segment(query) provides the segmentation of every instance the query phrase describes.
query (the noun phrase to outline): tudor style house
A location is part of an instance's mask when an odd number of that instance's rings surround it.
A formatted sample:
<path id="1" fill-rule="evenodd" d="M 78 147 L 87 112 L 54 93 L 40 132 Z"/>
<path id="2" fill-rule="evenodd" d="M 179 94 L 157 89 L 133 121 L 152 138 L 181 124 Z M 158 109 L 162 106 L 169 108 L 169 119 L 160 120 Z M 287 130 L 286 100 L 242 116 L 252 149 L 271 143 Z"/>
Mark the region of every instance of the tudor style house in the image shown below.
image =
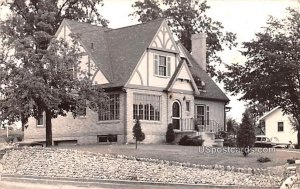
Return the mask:
<path id="1" fill-rule="evenodd" d="M 168 123 L 173 123 L 175 131 L 179 136 L 186 134 L 197 135 L 205 133 L 213 133 L 225 129 L 225 106 L 230 101 L 209 76 L 206 72 L 206 34 L 193 34 L 192 39 L 192 56 L 180 43 L 176 43 L 166 21 L 162 19 L 136 25 L 115 29 L 110 29 L 65 19 L 57 31 L 56 37 L 70 40 L 69 33 L 79 34 L 80 44 L 84 53 L 81 62 L 81 68 L 89 71 L 95 84 L 99 85 L 109 94 L 109 110 L 96 112 L 87 109 L 79 117 L 74 119 L 71 115 L 52 119 L 54 144 L 73 142 L 80 144 L 87 144 L 105 142 L 109 135 L 116 143 L 133 143 L 132 129 L 137 118 L 141 120 L 142 129 L 146 136 L 144 143 L 164 143 Z M 26 141 L 45 141 L 45 125 L 44 116 L 37 120 L 31 117 L 24 135 Z"/>

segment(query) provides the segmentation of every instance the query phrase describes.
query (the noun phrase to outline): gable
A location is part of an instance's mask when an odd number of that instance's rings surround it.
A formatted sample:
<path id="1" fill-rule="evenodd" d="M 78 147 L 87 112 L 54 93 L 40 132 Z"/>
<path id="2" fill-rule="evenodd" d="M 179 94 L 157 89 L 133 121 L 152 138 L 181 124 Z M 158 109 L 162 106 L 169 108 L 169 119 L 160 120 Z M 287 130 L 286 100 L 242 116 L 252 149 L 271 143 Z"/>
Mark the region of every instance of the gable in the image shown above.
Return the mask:
<path id="1" fill-rule="evenodd" d="M 109 83 L 108 79 L 107 78 L 99 68 L 100 66 L 96 64 L 94 60 L 95 59 L 92 55 L 93 53 L 94 52 L 89 50 L 90 41 L 86 41 L 86 35 L 90 35 L 89 32 L 91 32 L 96 31 L 93 29 L 88 31 L 82 34 L 77 31 L 84 27 L 81 26 L 84 25 L 88 25 L 89 27 L 89 24 L 76 22 L 75 21 L 65 20 L 67 19 L 63 20 L 63 21 L 55 35 L 57 39 L 63 38 L 67 43 L 72 43 L 72 39 L 70 36 L 71 33 L 78 33 L 79 35 L 79 44 L 80 44 L 79 48 L 83 55 L 81 58 L 79 65 L 80 69 L 84 72 L 91 74 L 92 78 L 91 78 L 94 84 L 104 84 Z M 93 28 L 98 26 L 92 26 Z"/>
<path id="2" fill-rule="evenodd" d="M 199 92 L 195 82 L 185 60 L 181 60 L 181 61 L 176 70 L 170 81 L 169 85 L 168 83 L 167 91 L 178 90 L 190 91 L 196 93 L 194 94 L 199 94 Z"/>
<path id="3" fill-rule="evenodd" d="M 162 49 L 174 52 L 179 52 L 178 48 L 173 37 L 171 32 L 168 26 L 164 20 L 161 26 L 157 32 L 157 33 L 153 39 L 150 45 L 150 48 L 158 49 Z"/>

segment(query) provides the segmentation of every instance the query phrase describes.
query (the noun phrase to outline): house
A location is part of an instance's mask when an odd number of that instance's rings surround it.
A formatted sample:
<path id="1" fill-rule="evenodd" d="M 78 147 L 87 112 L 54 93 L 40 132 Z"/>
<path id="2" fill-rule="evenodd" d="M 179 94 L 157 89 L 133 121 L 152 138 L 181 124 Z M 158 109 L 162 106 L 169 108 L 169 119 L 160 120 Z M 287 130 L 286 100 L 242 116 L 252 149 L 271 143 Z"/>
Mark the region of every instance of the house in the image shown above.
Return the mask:
<path id="1" fill-rule="evenodd" d="M 168 123 L 173 123 L 176 132 L 180 137 L 184 134 L 196 134 L 208 132 L 212 133 L 225 129 L 225 107 L 229 100 L 206 72 L 206 34 L 196 34 L 192 35 L 193 56 L 179 43 L 176 43 L 170 30 L 165 20 L 161 19 L 141 24 L 115 29 L 110 29 L 65 19 L 57 31 L 56 37 L 70 40 L 69 33 L 79 34 L 81 47 L 84 52 L 81 62 L 82 69 L 88 70 L 92 76 L 93 82 L 101 86 L 108 94 L 110 99 L 108 111 L 94 112 L 88 109 L 82 115 L 75 119 L 70 114 L 66 117 L 59 117 L 52 120 L 53 142 L 57 144 L 64 142 L 75 142 L 81 144 L 87 144 L 105 142 L 109 136 L 117 143 L 127 143 L 134 142 L 132 132 L 136 117 L 141 120 L 142 129 L 146 136 L 144 143 L 161 143 L 165 141 L 165 135 Z M 45 123 L 44 116 L 37 120 L 29 118 L 28 127 L 25 131 L 25 141 L 45 141 Z"/>
<path id="2" fill-rule="evenodd" d="M 283 113 L 282 109 L 278 107 L 276 107 L 261 117 L 260 117 L 258 121 L 262 128 L 264 128 L 265 136 L 269 138 L 274 142 L 279 143 L 289 143 L 291 140 L 293 144 L 297 144 L 297 130 L 296 132 L 290 122 L 289 115 Z"/>

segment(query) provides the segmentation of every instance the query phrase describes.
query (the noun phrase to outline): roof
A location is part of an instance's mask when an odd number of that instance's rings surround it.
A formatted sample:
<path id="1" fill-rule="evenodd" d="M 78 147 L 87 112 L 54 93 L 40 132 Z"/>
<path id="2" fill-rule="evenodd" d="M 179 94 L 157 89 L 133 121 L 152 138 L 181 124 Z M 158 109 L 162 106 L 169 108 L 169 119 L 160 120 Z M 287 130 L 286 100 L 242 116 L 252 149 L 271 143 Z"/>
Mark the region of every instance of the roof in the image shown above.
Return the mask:
<path id="1" fill-rule="evenodd" d="M 96 64 L 97 64 L 104 75 L 110 82 L 105 87 L 113 86 L 115 87 L 120 86 L 124 86 L 129 79 L 131 75 L 143 54 L 152 41 L 164 19 L 160 19 L 149 22 L 131 26 L 115 29 L 110 29 L 92 25 L 87 23 L 83 23 L 66 19 L 68 25 L 73 33 L 78 33 L 83 46 L 88 53 L 89 53 Z M 93 43 L 94 48 L 91 50 L 91 43 Z"/>
<path id="2" fill-rule="evenodd" d="M 142 56 L 145 51 L 150 45 L 157 32 L 164 21 L 163 19 L 159 19 L 145 23 L 125 27 L 116 29 L 111 29 L 99 26 L 92 25 L 88 23 L 85 23 L 64 19 L 64 21 L 69 27 L 72 33 L 79 34 L 81 44 L 85 50 L 90 56 L 93 61 L 97 65 L 109 82 L 101 87 L 107 88 L 112 87 L 123 87 L 129 79 Z M 179 43 L 180 47 L 182 48 L 189 65 L 188 65 L 191 73 L 194 78 L 201 78 L 201 81 L 204 81 L 206 85 L 206 92 L 200 91 L 200 94 L 195 96 L 196 98 L 217 100 L 221 101 L 228 102 L 228 98 L 205 71 L 200 66 L 185 48 Z M 93 50 L 91 45 L 93 42 Z M 180 71 L 178 67 L 177 72 Z"/>
<path id="3" fill-rule="evenodd" d="M 190 70 L 195 80 L 198 78 L 200 78 L 205 84 L 205 91 L 200 91 L 200 94 L 195 96 L 195 97 L 200 99 L 217 100 L 221 101 L 228 102 L 230 101 L 228 97 L 225 94 L 217 85 L 208 74 L 206 71 L 204 71 L 192 56 L 184 46 L 180 44 L 178 44 L 182 49 L 185 56 L 190 64 Z M 202 86 L 198 86 L 199 88 Z"/>
<path id="4" fill-rule="evenodd" d="M 279 106 L 272 109 L 272 110 L 268 112 L 264 115 L 258 119 L 258 121 L 263 120 L 268 116 L 270 115 L 278 109 L 281 108 Z"/>

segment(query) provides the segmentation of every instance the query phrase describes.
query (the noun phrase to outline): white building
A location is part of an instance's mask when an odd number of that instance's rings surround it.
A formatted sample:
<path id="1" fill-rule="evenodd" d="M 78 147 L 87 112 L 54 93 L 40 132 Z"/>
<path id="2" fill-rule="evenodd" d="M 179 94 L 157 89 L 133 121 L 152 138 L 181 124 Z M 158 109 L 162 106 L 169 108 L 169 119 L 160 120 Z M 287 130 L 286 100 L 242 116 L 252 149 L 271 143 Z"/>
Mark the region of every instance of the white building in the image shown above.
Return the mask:
<path id="1" fill-rule="evenodd" d="M 265 135 L 273 141 L 271 142 L 284 143 L 289 143 L 290 140 L 294 144 L 298 143 L 297 142 L 297 132 L 293 127 L 290 122 L 290 118 L 289 120 L 290 115 L 284 114 L 283 113 L 282 109 L 278 107 L 276 107 L 267 113 L 259 119 L 260 124 L 261 124 L 265 131 Z"/>

